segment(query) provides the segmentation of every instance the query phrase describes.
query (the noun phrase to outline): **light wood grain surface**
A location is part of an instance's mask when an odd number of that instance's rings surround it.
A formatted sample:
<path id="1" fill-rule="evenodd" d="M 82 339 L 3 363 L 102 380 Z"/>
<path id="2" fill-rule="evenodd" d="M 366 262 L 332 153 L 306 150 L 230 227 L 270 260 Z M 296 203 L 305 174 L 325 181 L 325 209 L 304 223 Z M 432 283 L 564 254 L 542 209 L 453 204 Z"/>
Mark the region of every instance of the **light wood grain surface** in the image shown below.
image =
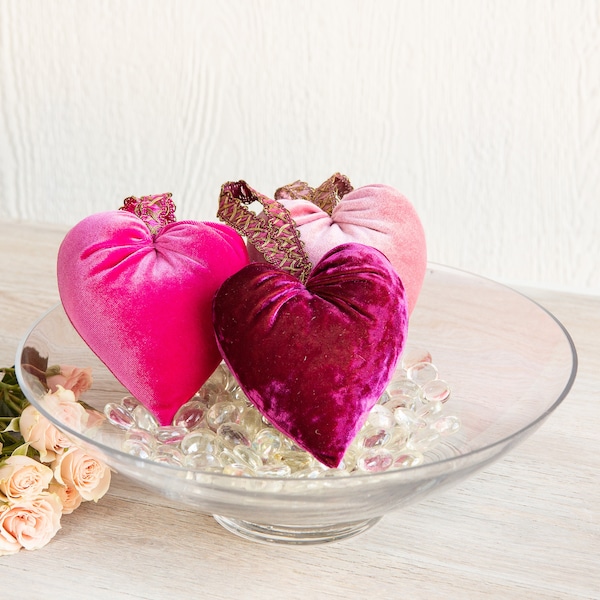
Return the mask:
<path id="1" fill-rule="evenodd" d="M 572 334 L 579 354 L 579 373 L 571 393 L 541 429 L 502 460 L 453 489 L 385 517 L 376 527 L 357 537 L 341 543 L 303 548 L 266 546 L 243 541 L 221 529 L 210 517 L 173 504 L 115 476 L 109 493 L 98 504 L 88 503 L 62 520 L 63 527 L 51 543 L 41 550 L 0 558 L 0 585 L 4 596 L 34 599 L 117 599 L 209 598 L 213 599 L 380 598 L 489 598 L 584 599 L 600 598 L 600 478 L 599 426 L 600 420 L 600 297 L 526 289 L 526 293 L 555 314 Z M 0 365 L 12 365 L 17 343 L 33 320 L 58 300 L 55 278 L 55 256 L 65 228 L 4 221 L 0 225 Z"/>

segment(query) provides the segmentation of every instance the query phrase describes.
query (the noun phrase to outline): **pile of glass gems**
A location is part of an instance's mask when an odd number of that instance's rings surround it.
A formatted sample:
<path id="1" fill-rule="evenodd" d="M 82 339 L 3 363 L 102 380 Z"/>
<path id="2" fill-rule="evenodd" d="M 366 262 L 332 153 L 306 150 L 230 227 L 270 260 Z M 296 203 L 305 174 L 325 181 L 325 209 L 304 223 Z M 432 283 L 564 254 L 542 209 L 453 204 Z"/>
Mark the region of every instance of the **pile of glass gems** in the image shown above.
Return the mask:
<path id="1" fill-rule="evenodd" d="M 106 420 L 122 432 L 122 450 L 137 457 L 184 467 L 193 470 L 243 476 L 313 478 L 351 475 L 357 473 L 372 473 L 415 466 L 425 462 L 436 446 L 461 429 L 459 417 L 445 414 L 445 406 L 450 397 L 450 389 L 447 383 L 438 377 L 438 371 L 426 350 L 407 350 L 389 386 L 371 411 L 364 425 L 346 452 L 341 464 L 334 470 L 323 465 L 268 423 L 247 399 L 225 364 L 221 364 L 197 394 L 179 409 L 170 426 L 159 426 L 152 414 L 132 396 L 126 396 L 120 402 L 107 404 L 104 409 Z"/>

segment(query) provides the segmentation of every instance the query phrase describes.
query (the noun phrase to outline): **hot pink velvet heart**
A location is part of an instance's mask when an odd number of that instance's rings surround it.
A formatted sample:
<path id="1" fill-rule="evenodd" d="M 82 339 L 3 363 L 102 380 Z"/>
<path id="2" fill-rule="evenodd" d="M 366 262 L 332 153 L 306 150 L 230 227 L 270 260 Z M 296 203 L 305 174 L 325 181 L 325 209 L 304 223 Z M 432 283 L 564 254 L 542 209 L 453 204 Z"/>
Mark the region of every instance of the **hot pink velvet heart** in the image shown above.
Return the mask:
<path id="1" fill-rule="evenodd" d="M 214 337 L 212 322 L 212 303 L 215 292 L 225 279 L 247 264 L 248 258 L 243 240 L 232 228 L 221 224 L 184 221 L 170 223 L 153 235 L 142 220 L 130 212 L 112 211 L 89 216 L 69 231 L 59 250 L 57 272 L 61 301 L 72 324 L 87 344 L 126 388 L 155 415 L 161 424 L 169 424 L 178 408 L 193 396 L 218 365 L 221 359 Z"/>
<path id="2" fill-rule="evenodd" d="M 408 320 L 403 285 L 390 263 L 378 250 L 359 244 L 345 244 L 327 253 L 316 266 L 304 284 L 292 275 L 264 263 L 253 263 L 229 278 L 216 293 L 214 304 L 214 325 L 219 346 L 226 362 L 247 396 L 271 423 L 324 464 L 333 467 L 337 466 L 370 411 L 390 381 L 405 340 Z"/>
<path id="3" fill-rule="evenodd" d="M 371 246 L 383 252 L 390 261 L 404 284 L 410 314 L 416 304 L 425 274 L 427 259 L 425 235 L 421 222 L 413 205 L 395 188 L 379 183 L 358 188 L 344 195 L 334 208 L 331 215 L 307 199 L 278 199 L 289 212 L 297 227 L 310 260 L 314 265 L 331 249 L 342 244 L 353 242 Z M 249 252 L 252 260 L 261 260 L 260 254 L 249 245 Z"/>

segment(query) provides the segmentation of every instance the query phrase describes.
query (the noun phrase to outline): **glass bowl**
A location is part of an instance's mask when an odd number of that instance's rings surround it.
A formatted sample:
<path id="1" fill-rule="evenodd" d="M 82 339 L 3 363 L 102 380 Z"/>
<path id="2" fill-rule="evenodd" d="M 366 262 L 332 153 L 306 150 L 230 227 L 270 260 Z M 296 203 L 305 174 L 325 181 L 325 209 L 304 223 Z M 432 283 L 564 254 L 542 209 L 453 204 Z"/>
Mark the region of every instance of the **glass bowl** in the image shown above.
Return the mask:
<path id="1" fill-rule="evenodd" d="M 81 399 L 102 413 L 105 404 L 119 400 L 127 393 L 75 332 L 60 305 L 55 306 L 34 323 L 17 349 L 16 366 L 18 379 L 28 400 L 75 443 L 102 459 L 116 471 L 153 490 L 212 515 L 226 529 L 248 539 L 273 543 L 310 544 L 339 540 L 360 533 L 375 524 L 382 516 L 459 482 L 494 461 L 533 433 L 566 397 L 575 379 L 577 360 L 574 344 L 562 324 L 543 308 L 517 291 L 475 275 L 444 266 L 429 264 L 420 298 L 411 318 L 408 346 L 428 349 L 441 376 L 449 383 L 452 391 L 450 412 L 460 418 L 462 428 L 420 465 L 377 473 L 310 479 L 283 477 L 245 477 L 187 469 L 133 456 L 121 450 L 119 436 L 97 438 L 74 430 L 50 412 L 40 399 L 45 392 L 38 379 L 23 368 L 36 353 L 49 359 L 49 364 L 64 364 L 93 367 L 94 385 Z"/>

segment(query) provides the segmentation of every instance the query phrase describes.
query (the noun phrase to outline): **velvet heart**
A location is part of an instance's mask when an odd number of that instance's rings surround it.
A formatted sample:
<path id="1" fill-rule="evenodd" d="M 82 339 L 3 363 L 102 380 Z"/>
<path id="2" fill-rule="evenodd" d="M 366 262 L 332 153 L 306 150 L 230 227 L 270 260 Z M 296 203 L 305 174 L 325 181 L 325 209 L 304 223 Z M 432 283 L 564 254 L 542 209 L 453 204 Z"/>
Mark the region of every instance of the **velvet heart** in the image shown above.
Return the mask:
<path id="1" fill-rule="evenodd" d="M 213 313 L 216 337 L 224 359 L 248 398 L 273 425 L 327 466 L 336 467 L 370 411 L 390 381 L 406 337 L 408 319 L 403 285 L 387 258 L 375 249 L 359 244 L 344 244 L 327 253 L 316 266 L 304 284 L 298 279 L 282 270 L 263 263 L 250 264 L 224 282 L 215 297 Z"/>
<path id="2" fill-rule="evenodd" d="M 399 191 L 388 185 L 375 184 L 353 189 L 345 177 L 337 174 L 315 190 L 300 182 L 280 188 L 274 196 L 289 212 L 297 227 L 310 261 L 315 264 L 330 250 L 339 245 L 352 242 L 372 246 L 385 254 L 399 275 L 404 285 L 410 314 L 415 306 L 425 275 L 427 257 L 425 235 L 421 222 L 414 207 Z M 249 244 L 249 252 L 252 260 L 262 260 L 261 254 Z M 318 192 L 328 191 L 336 200 L 324 199 L 327 194 Z"/>
<path id="3" fill-rule="evenodd" d="M 193 396 L 218 365 L 221 359 L 214 337 L 212 322 L 212 302 L 215 292 L 225 279 L 249 262 L 243 239 L 232 229 L 223 224 L 188 221 L 171 222 L 153 232 L 138 216 L 122 210 L 95 214 L 84 219 L 68 232 L 59 250 L 57 270 L 60 297 L 69 319 L 84 340 L 123 385 L 156 416 L 161 424 L 169 424 L 178 408 Z"/>

